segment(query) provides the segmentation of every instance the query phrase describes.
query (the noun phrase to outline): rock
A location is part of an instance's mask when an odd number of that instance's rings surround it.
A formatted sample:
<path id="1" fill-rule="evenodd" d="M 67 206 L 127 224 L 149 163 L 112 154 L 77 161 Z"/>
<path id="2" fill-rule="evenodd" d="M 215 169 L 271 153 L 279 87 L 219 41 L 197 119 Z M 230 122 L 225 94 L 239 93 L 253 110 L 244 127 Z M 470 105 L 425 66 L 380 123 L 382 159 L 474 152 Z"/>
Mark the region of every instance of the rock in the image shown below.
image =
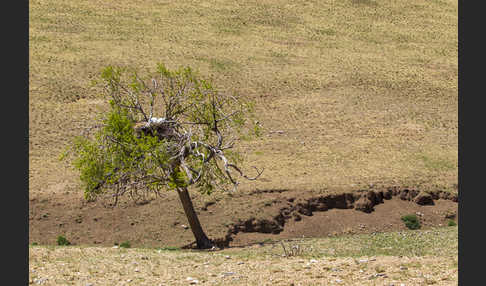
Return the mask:
<path id="1" fill-rule="evenodd" d="M 225 259 L 231 259 L 231 258 L 228 254 L 227 256 L 226 254 Z"/>
<path id="2" fill-rule="evenodd" d="M 44 283 L 49 279 L 45 278 L 40 278 L 38 279 L 34 279 L 34 283 L 37 284 L 42 284 Z"/>
<path id="3" fill-rule="evenodd" d="M 378 277 L 382 277 L 386 278 L 388 276 L 384 273 L 376 273 L 375 276 Z"/>
<path id="4" fill-rule="evenodd" d="M 420 205 L 434 205 L 434 202 L 432 197 L 429 193 L 423 192 L 421 192 L 415 197 L 414 202 Z"/>
<path id="5" fill-rule="evenodd" d="M 232 276 L 236 274 L 235 272 L 224 272 L 221 274 L 225 277 L 228 276 Z"/>
<path id="6" fill-rule="evenodd" d="M 180 226 L 185 229 L 188 229 L 189 227 L 183 224 Z"/>
<path id="7" fill-rule="evenodd" d="M 187 277 L 186 280 L 187 282 L 188 280 L 189 284 L 194 285 L 194 284 L 198 284 L 200 282 L 196 279 L 191 277 Z"/>
<path id="8" fill-rule="evenodd" d="M 370 278 L 368 278 L 369 280 L 379 277 L 387 278 L 387 275 L 383 273 L 377 273 L 375 274 L 374 274 L 368 277 Z"/>

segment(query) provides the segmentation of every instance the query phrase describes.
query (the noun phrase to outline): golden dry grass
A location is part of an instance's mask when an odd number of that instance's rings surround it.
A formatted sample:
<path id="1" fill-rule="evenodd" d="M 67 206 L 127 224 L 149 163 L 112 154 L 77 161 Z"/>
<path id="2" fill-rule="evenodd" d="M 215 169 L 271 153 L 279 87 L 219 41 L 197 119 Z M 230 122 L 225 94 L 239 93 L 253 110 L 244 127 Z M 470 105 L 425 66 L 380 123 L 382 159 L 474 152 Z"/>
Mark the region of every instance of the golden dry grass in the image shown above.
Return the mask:
<path id="1" fill-rule="evenodd" d="M 74 191 L 79 191 L 77 174 L 58 161 L 57 156 L 72 138 L 94 122 L 96 115 L 106 106 L 97 96 L 100 92 L 99 87 L 90 85 L 103 67 L 110 64 L 154 69 L 156 62 L 164 62 L 170 67 L 188 65 L 211 77 L 222 92 L 236 92 L 257 100 L 265 133 L 262 139 L 241 143 L 240 148 L 248 158 L 246 166 L 255 165 L 266 169 L 262 181 L 242 184 L 242 191 L 258 188 L 290 188 L 323 189 L 328 187 L 351 186 L 359 187 L 375 184 L 453 189 L 457 181 L 457 73 L 457 0 L 375 1 L 371 0 L 321 1 L 100 1 L 29 0 L 29 19 L 29 141 L 29 186 L 31 195 L 45 192 L 61 182 Z"/>
<path id="2" fill-rule="evenodd" d="M 308 250 L 299 256 L 282 258 L 283 251 L 279 244 L 274 244 L 242 249 L 230 249 L 214 252 L 144 249 L 133 249 L 68 246 L 70 247 L 34 246 L 29 247 L 29 278 L 31 283 L 41 283 L 45 285 L 189 285 L 188 277 L 197 279 L 200 285 L 293 285 L 346 285 L 453 285 L 457 285 L 458 278 L 457 267 L 457 226 L 420 232 L 409 231 L 398 233 L 307 240 L 286 242 L 287 246 L 298 245 Z"/>

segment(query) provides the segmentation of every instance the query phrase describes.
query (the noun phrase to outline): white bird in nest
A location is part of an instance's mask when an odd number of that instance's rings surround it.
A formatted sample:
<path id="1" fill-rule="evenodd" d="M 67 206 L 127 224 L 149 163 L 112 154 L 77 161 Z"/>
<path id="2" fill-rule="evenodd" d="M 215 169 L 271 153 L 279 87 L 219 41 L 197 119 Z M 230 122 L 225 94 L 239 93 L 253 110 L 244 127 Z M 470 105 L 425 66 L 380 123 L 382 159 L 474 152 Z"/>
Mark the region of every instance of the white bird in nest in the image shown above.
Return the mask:
<path id="1" fill-rule="evenodd" d="M 151 119 L 150 117 L 149 123 L 148 121 L 146 125 L 148 128 L 151 124 L 152 123 L 159 124 L 164 122 L 165 120 L 165 119 L 163 116 L 162 118 L 152 117 Z"/>

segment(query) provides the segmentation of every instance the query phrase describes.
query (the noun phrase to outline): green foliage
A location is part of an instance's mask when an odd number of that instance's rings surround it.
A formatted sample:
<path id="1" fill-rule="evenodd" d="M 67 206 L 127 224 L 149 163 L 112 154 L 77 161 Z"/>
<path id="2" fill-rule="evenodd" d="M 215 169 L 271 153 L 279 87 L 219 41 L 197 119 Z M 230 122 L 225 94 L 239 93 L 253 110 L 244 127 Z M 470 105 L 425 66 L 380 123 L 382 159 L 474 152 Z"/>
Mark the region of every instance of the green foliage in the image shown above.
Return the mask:
<path id="1" fill-rule="evenodd" d="M 412 214 L 408 215 L 402 216 L 401 220 L 405 223 L 406 227 L 412 230 L 419 229 L 421 226 L 420 222 L 418 218 L 415 214 Z"/>
<path id="2" fill-rule="evenodd" d="M 57 238 L 57 244 L 60 246 L 66 246 L 71 244 L 64 236 L 60 235 Z"/>
<path id="3" fill-rule="evenodd" d="M 453 220 L 449 220 L 448 222 L 448 226 L 455 226 L 458 224 Z"/>
<path id="4" fill-rule="evenodd" d="M 187 176 L 179 169 L 181 168 L 178 168 L 170 175 L 168 184 L 170 188 L 175 189 L 180 188 L 187 187 Z"/>
<path id="5" fill-rule="evenodd" d="M 119 246 L 121 248 L 130 248 L 131 246 L 130 242 L 128 241 L 124 241 L 126 242 L 122 242 Z"/>
<path id="6" fill-rule="evenodd" d="M 150 136 L 142 136 L 139 138 L 135 135 L 133 127 L 134 121 L 125 110 L 122 110 L 114 106 L 104 121 L 104 127 L 95 134 L 94 138 L 77 137 L 74 142 L 74 149 L 76 157 L 73 162 L 74 167 L 80 171 L 80 179 L 85 185 L 85 196 L 87 200 L 102 192 L 101 183 L 106 187 L 113 186 L 120 182 L 125 174 L 136 172 L 140 168 L 144 168 L 144 174 L 154 174 L 159 164 L 167 160 L 165 142 L 158 141 L 157 138 Z M 157 184 L 153 184 L 149 187 L 157 187 Z"/>
<path id="7" fill-rule="evenodd" d="M 254 103 L 243 100 L 236 95 L 220 95 L 210 81 L 201 78 L 189 67 L 170 70 L 163 64 L 159 64 L 154 74 L 142 75 L 128 68 L 108 66 L 102 71 L 101 76 L 106 89 L 110 109 L 101 119 L 102 126 L 91 137 L 75 137 L 72 149 L 62 154 L 61 159 L 73 156 L 72 164 L 80 173 L 80 178 L 85 188 L 85 198 L 89 200 L 109 191 L 115 196 L 126 191 L 133 192 L 141 190 L 158 191 L 162 189 L 171 190 L 188 187 L 193 184 L 203 193 L 210 193 L 218 186 L 224 188 L 230 181 L 225 171 L 219 166 L 211 149 L 221 143 L 228 144 L 220 138 L 257 136 L 261 135 L 261 127 L 258 121 L 254 119 Z M 140 124 L 147 124 L 149 116 L 165 119 L 163 129 L 152 129 L 140 132 Z M 238 153 L 229 149 L 224 148 L 224 156 L 233 164 L 238 164 L 243 160 Z M 191 176 L 199 178 L 195 182 L 187 175 L 188 170 L 195 173 Z M 178 135 L 174 138 L 164 133 L 168 131 Z M 181 153 L 187 152 L 181 163 Z M 136 185 L 136 191 L 131 187 Z M 206 160 L 209 156 L 213 160 Z"/>

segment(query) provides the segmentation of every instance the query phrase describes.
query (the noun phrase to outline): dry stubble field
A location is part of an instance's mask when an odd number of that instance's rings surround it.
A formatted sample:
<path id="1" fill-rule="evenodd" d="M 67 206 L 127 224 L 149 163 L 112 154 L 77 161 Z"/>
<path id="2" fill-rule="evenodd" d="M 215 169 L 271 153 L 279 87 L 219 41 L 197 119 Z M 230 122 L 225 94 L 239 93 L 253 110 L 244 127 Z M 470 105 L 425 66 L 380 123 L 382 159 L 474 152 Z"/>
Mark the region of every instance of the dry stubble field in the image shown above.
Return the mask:
<path id="1" fill-rule="evenodd" d="M 440 190 L 457 193 L 457 132 L 458 72 L 457 1 L 374 1 L 370 0 L 318 1 L 31 1 L 29 5 L 29 241 L 53 245 L 58 234 L 64 234 L 76 245 L 109 245 L 129 239 L 136 246 L 180 246 L 191 241 L 191 234 L 176 225 L 186 222 L 172 193 L 145 206 L 134 206 L 128 202 L 123 209 L 112 211 L 82 202 L 82 189 L 76 172 L 58 158 L 71 139 L 93 124 L 96 118 L 107 106 L 99 96 L 101 89 L 93 83 L 105 65 L 124 65 L 153 69 L 158 61 L 172 68 L 189 65 L 212 79 L 221 92 L 237 92 L 256 101 L 264 131 L 264 138 L 240 142 L 239 147 L 246 159 L 246 167 L 253 165 L 266 168 L 261 181 L 243 183 L 239 191 L 246 203 L 237 206 L 225 193 L 204 198 L 194 193 L 195 206 L 200 209 L 206 201 L 215 202 L 212 214 L 201 213 L 201 219 L 211 237 L 226 232 L 227 225 L 254 213 L 266 213 L 264 209 L 273 198 L 248 195 L 256 190 L 285 189 L 303 196 L 394 186 L 424 190 Z M 30 247 L 31 265 L 37 265 L 46 248 Z M 56 254 L 69 256 L 77 247 L 55 249 Z M 443 261 L 438 253 L 428 253 L 433 264 Z M 176 256 L 192 255 L 177 251 Z M 376 218 L 369 225 L 377 225 Z M 75 279 L 71 284 L 82 283 Z M 310 220 L 304 216 L 302 223 Z"/>

